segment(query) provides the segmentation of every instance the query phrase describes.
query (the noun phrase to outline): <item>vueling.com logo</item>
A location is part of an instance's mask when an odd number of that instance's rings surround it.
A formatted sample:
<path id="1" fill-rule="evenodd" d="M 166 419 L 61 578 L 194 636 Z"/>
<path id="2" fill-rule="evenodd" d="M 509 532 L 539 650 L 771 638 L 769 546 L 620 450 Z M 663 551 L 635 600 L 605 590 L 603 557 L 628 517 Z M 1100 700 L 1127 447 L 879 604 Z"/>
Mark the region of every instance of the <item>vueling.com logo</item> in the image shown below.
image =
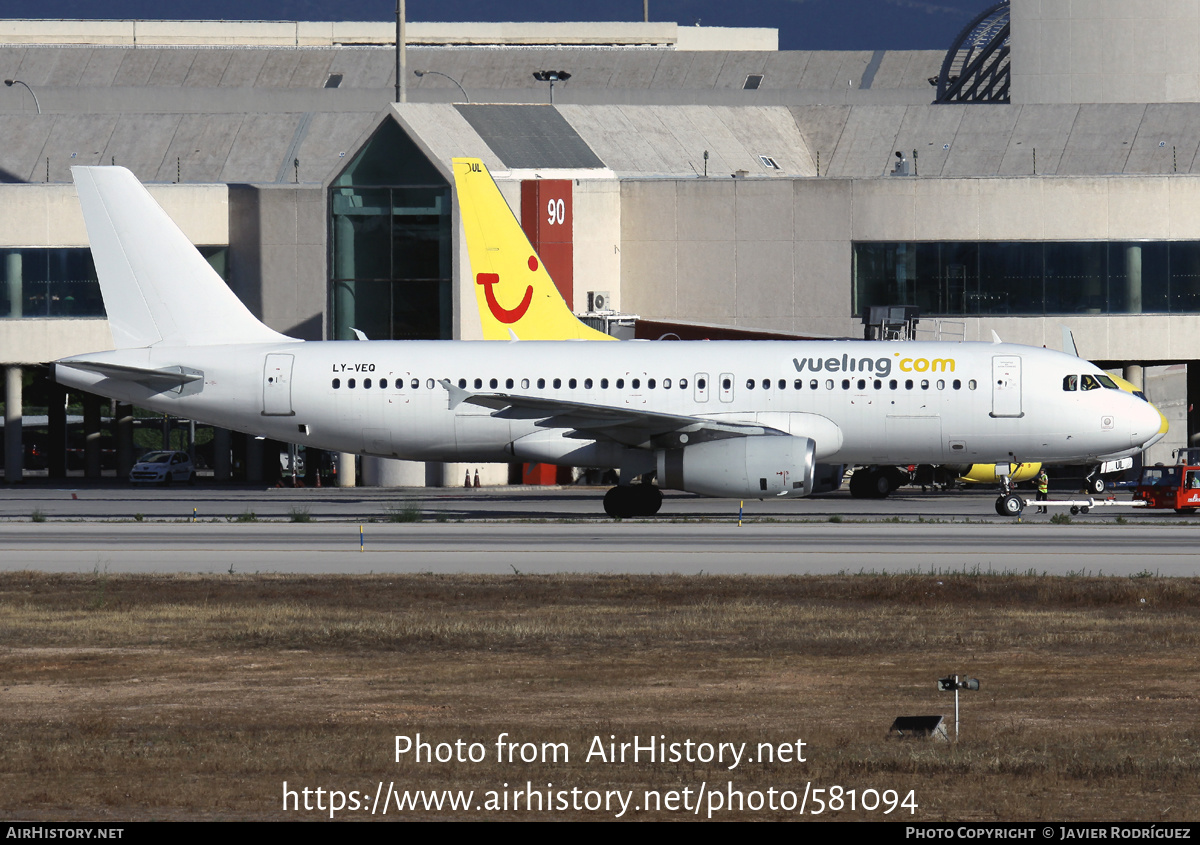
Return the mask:
<path id="1" fill-rule="evenodd" d="M 871 373 L 878 377 L 886 377 L 891 374 L 893 361 L 887 357 L 873 358 L 854 358 L 848 355 L 838 357 L 818 358 L 809 357 L 792 359 L 796 372 L 812 372 Z M 956 362 L 953 358 L 928 359 L 924 358 L 901 358 L 896 364 L 901 372 L 955 372 Z M 893 353 L 894 357 L 899 358 L 901 353 Z"/>

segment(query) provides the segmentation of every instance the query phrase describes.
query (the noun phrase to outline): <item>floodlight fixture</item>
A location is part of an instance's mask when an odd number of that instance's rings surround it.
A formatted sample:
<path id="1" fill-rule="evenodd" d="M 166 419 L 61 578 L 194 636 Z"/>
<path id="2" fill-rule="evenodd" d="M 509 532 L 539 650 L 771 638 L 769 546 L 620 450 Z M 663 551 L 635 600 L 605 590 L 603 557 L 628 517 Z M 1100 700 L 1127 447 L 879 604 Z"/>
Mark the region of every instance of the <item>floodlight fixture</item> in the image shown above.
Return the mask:
<path id="1" fill-rule="evenodd" d="M 937 679 L 937 686 L 940 691 L 953 691 L 955 695 L 955 741 L 957 741 L 959 733 L 959 690 L 978 691 L 980 688 L 980 681 L 975 678 L 956 675 L 952 675 Z"/>
<path id="2" fill-rule="evenodd" d="M 552 105 L 554 101 L 553 92 L 555 82 L 565 82 L 571 78 L 571 73 L 559 70 L 539 70 L 532 73 L 536 80 L 543 82 L 548 82 L 550 87 L 550 102 Z"/>

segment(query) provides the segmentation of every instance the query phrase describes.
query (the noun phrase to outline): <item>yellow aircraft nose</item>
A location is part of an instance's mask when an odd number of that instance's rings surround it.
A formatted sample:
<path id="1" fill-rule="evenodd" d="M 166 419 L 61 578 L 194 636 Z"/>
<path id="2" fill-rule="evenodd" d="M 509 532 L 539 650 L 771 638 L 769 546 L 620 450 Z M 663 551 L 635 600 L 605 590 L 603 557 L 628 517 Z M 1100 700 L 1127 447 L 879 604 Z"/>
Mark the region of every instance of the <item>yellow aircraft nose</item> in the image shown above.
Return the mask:
<path id="1" fill-rule="evenodd" d="M 1142 440 L 1142 448 L 1148 448 L 1162 439 L 1168 431 L 1169 425 L 1165 416 L 1151 403 L 1147 401 L 1137 417 L 1132 433 L 1137 440 Z"/>

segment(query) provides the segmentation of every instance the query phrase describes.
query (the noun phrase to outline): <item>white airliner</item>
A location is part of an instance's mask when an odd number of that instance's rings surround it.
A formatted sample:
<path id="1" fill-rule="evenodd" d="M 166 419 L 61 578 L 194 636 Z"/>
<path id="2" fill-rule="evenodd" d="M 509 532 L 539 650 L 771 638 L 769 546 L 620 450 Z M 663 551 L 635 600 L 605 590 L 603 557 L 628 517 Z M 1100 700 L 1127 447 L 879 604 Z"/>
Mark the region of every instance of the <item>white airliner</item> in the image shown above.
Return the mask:
<path id="1" fill-rule="evenodd" d="M 116 349 L 62 359 L 55 364 L 58 382 L 146 408 L 314 448 L 423 461 L 532 462 L 620 469 L 621 484 L 605 496 L 605 510 L 613 516 L 653 515 L 662 504 L 661 488 L 736 498 L 797 497 L 812 493 L 816 462 L 840 464 L 1094 462 L 1137 453 L 1166 433 L 1166 421 L 1153 405 L 1121 388 L 1096 365 L 1058 352 L 1010 344 L 837 341 L 593 342 L 603 338 L 571 317 L 486 170 L 478 160 L 455 159 L 455 179 L 486 336 L 508 335 L 501 341 L 298 341 L 273 331 L 253 317 L 128 170 L 117 167 L 77 167 L 73 170 Z M 575 341 L 535 340 L 555 320 Z M 1014 497 L 1005 507 L 1018 514 L 1022 503 Z"/>

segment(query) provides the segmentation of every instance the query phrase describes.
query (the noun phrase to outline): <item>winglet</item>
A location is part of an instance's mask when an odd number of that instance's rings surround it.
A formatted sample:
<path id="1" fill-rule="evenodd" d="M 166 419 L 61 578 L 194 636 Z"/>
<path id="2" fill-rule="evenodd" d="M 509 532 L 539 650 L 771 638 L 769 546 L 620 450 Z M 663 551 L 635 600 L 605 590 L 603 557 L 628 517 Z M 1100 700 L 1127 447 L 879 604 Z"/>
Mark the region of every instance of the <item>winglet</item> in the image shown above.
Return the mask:
<path id="1" fill-rule="evenodd" d="M 994 329 L 991 333 L 992 334 L 993 344 L 1000 344 L 1003 342 Z"/>
<path id="2" fill-rule="evenodd" d="M 615 340 L 611 336 L 595 330 L 578 320 L 566 304 L 484 164 L 480 159 L 456 158 L 452 161 L 458 199 L 484 338 L 490 340 L 509 340 L 516 328 L 522 340 Z"/>

